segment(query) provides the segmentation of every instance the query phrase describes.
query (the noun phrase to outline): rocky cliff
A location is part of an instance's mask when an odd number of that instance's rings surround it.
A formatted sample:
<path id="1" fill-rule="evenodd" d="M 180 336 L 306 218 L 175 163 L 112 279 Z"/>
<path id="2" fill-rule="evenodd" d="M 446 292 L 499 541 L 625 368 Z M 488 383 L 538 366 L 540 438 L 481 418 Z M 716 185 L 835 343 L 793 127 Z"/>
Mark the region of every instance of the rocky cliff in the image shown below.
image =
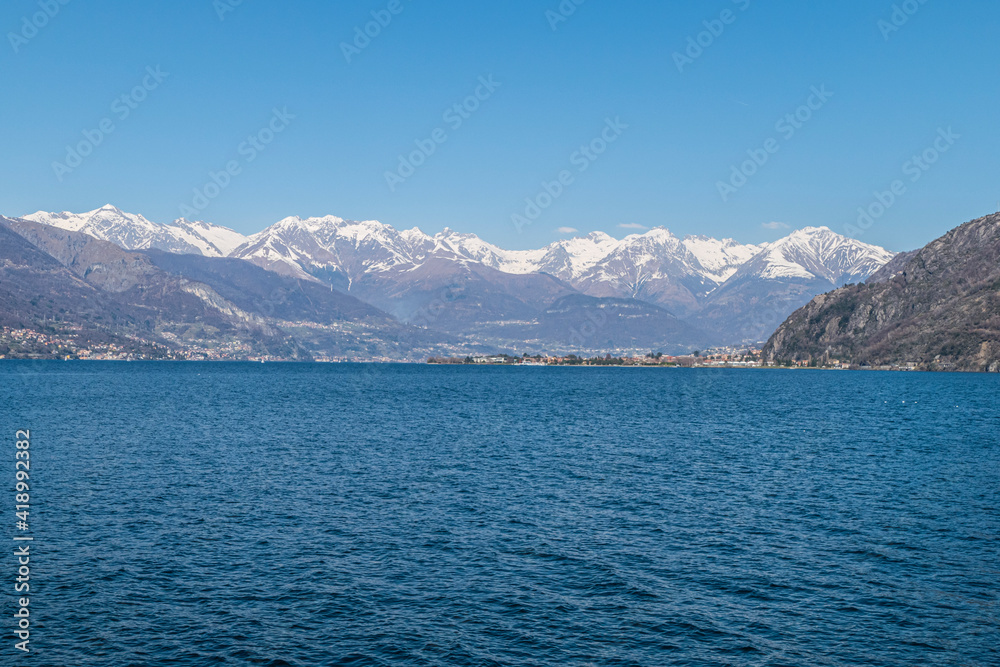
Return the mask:
<path id="1" fill-rule="evenodd" d="M 961 225 L 862 284 L 851 285 L 819 296 L 790 316 L 771 337 L 763 351 L 764 359 L 773 362 L 808 360 L 820 362 L 836 359 L 863 366 L 904 365 L 933 370 L 1000 371 L 1000 214 L 994 214 Z"/>

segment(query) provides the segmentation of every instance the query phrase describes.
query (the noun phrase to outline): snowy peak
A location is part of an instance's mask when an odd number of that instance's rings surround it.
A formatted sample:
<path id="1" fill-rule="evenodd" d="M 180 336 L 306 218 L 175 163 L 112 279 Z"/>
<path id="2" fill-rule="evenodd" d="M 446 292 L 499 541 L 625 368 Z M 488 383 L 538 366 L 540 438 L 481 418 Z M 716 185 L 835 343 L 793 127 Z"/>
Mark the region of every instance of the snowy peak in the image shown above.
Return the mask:
<path id="1" fill-rule="evenodd" d="M 724 239 L 720 240 L 701 235 L 690 235 L 685 237 L 682 243 L 684 247 L 697 261 L 707 275 L 717 282 L 723 282 L 734 274 L 740 266 L 747 262 L 760 251 L 761 246 L 740 244 L 732 239 Z"/>
<path id="2" fill-rule="evenodd" d="M 245 236 L 228 228 L 201 221 L 189 221 L 180 217 L 167 227 L 172 227 L 190 243 L 199 248 L 201 254 L 208 256 L 228 256 L 232 251 L 247 240 Z"/>
<path id="3" fill-rule="evenodd" d="M 433 250 L 434 241 L 416 229 L 400 233 L 389 225 L 376 221 L 355 221 L 333 216 L 302 218 L 294 216 L 282 220 L 252 236 L 231 252 L 231 256 L 251 261 L 267 268 L 300 277 L 321 274 L 340 274 L 349 282 L 367 273 L 414 267 Z"/>
<path id="4" fill-rule="evenodd" d="M 812 279 L 823 279 L 833 284 L 839 284 L 863 280 L 890 261 L 895 254 L 880 247 L 864 243 L 838 234 L 826 227 L 807 227 L 795 231 L 780 240 L 764 245 L 759 253 L 739 271 L 740 275 L 770 280 L 795 278 Z"/>
<path id="5" fill-rule="evenodd" d="M 739 244 L 731 239 L 719 240 L 703 236 L 689 236 L 681 240 L 664 227 L 657 227 L 643 234 L 630 235 L 616 244 L 608 254 L 596 262 L 590 280 L 607 280 L 631 283 L 637 285 L 660 281 L 674 281 L 702 282 L 708 289 L 725 281 L 743 264 L 760 250 L 757 246 Z"/>
<path id="6" fill-rule="evenodd" d="M 509 262 L 511 253 L 480 239 L 477 235 L 469 233 L 458 233 L 447 227 L 430 239 L 434 245 L 428 249 L 431 255 L 438 256 L 450 254 L 484 264 L 500 270 Z"/>
<path id="7" fill-rule="evenodd" d="M 62 228 L 71 231 L 81 232 L 100 239 L 113 242 L 127 249 L 143 249 L 155 247 L 162 234 L 160 226 L 150 221 L 141 215 L 125 213 L 113 205 L 108 204 L 98 209 L 80 214 L 65 212 L 58 214 L 50 214 L 39 212 L 25 217 L 25 219 Z"/>
<path id="8" fill-rule="evenodd" d="M 602 232 L 593 232 L 584 237 L 562 240 L 548 246 L 546 253 L 539 262 L 541 270 L 561 278 L 572 281 L 579 278 L 616 249 L 621 242 Z M 561 271 L 558 267 L 565 267 Z"/>
<path id="9" fill-rule="evenodd" d="M 705 300 L 723 288 L 748 281 L 797 283 L 816 281 L 836 285 L 864 280 L 895 256 L 887 250 L 839 235 L 826 227 L 806 227 L 770 244 L 752 245 L 695 234 L 679 238 L 664 226 L 618 240 L 601 231 L 558 241 L 534 250 L 506 250 L 474 235 L 446 228 L 432 236 L 417 228 L 401 231 L 376 220 L 352 220 L 332 215 L 309 217 L 290 216 L 249 237 L 211 223 L 178 219 L 169 225 L 152 222 L 140 215 L 127 213 L 110 204 L 84 214 L 35 212 L 26 219 L 92 235 L 132 250 L 155 248 L 171 252 L 242 258 L 274 271 L 306 280 L 322 280 L 347 289 L 363 277 L 410 274 L 417 281 L 421 268 L 433 260 L 441 271 L 453 265 L 483 265 L 507 274 L 548 274 L 591 296 L 642 299 L 665 307 L 680 315 L 698 312 Z"/>
<path id="10" fill-rule="evenodd" d="M 168 252 L 198 254 L 217 257 L 226 256 L 246 239 L 241 234 L 226 228 L 201 221 L 191 222 L 181 218 L 170 225 L 153 222 L 138 214 L 127 213 L 110 204 L 94 210 L 78 214 L 68 212 L 50 213 L 40 211 L 23 218 L 70 231 L 81 232 L 102 240 L 108 241 L 128 250 L 158 249 Z"/>

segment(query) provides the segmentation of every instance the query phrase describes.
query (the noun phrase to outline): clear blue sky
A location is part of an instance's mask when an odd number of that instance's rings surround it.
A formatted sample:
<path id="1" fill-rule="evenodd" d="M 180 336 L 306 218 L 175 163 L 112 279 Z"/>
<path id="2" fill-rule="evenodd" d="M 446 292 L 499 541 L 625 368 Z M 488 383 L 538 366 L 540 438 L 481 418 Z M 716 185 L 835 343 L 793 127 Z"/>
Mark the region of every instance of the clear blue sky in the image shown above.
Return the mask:
<path id="1" fill-rule="evenodd" d="M 1000 198 L 1000 59 L 997 55 L 1000 5 L 993 0 L 927 1 L 887 38 L 878 21 L 892 20 L 894 0 L 811 2 L 745 0 L 638 2 L 585 0 L 566 21 L 553 21 L 560 0 L 480 2 L 398 0 L 402 10 L 348 63 L 341 46 L 391 0 L 281 2 L 245 0 L 219 18 L 219 8 L 234 0 L 178 2 L 68 1 L 35 33 L 23 23 L 42 10 L 38 0 L 9 0 L 0 7 L 0 76 L 3 161 L 0 170 L 0 213 L 18 216 L 41 209 L 85 211 L 109 202 L 167 223 L 231 160 L 241 169 L 196 216 L 250 234 L 285 216 L 332 214 L 436 232 L 447 226 L 511 248 L 537 247 L 559 238 L 562 227 L 624 235 L 619 225 L 667 226 L 678 234 L 701 233 L 753 243 L 778 238 L 787 226 L 826 225 L 841 233 L 896 179 L 907 189 L 859 238 L 897 250 L 918 247 L 961 222 L 994 211 Z M 724 202 L 716 184 L 772 137 L 779 150 Z M 447 138 L 405 181 L 390 189 L 384 174 L 439 127 Z M 115 129 L 60 181 L 52 166 L 106 118 Z M 573 180 L 530 224 L 517 228 L 510 219 L 565 169 Z M 961 135 L 914 183 L 903 164 L 934 144 L 940 127 Z M 790 138 L 774 124 L 808 100 L 811 88 L 825 86 L 832 94 Z M 459 127 L 444 112 L 476 91 L 481 76 L 501 84 Z M 725 10 L 733 11 L 719 36 L 701 35 L 707 47 L 680 71 L 673 57 Z M 600 135 L 608 117 L 629 125 L 593 162 L 573 153 Z M 271 122 L 273 108 L 295 115 L 261 152 L 240 145 Z M 124 119 L 120 99 L 145 79 L 150 89 Z M 160 84 L 147 76 L 147 66 L 168 73 Z"/>

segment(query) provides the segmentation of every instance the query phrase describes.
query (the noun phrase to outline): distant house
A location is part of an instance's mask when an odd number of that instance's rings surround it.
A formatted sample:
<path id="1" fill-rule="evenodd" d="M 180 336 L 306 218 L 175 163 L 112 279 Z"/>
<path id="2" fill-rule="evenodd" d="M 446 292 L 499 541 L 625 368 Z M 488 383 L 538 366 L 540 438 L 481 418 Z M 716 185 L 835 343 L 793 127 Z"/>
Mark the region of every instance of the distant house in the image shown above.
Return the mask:
<path id="1" fill-rule="evenodd" d="M 504 363 L 505 359 L 503 357 L 495 356 L 489 357 L 474 357 L 472 362 L 479 364 L 493 364 Z"/>

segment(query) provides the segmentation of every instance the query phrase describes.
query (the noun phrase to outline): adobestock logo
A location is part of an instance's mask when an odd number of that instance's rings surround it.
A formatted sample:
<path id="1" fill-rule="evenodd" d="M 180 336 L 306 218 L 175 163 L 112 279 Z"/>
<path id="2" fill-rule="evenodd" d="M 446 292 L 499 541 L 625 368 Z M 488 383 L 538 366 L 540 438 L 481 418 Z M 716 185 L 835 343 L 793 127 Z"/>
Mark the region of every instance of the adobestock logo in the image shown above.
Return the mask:
<path id="1" fill-rule="evenodd" d="M 686 48 L 681 52 L 673 52 L 673 59 L 678 71 L 683 74 L 686 66 L 694 64 L 723 34 L 728 26 L 735 23 L 739 15 L 731 9 L 727 8 L 721 12 L 717 18 L 706 20 L 701 23 L 705 29 L 696 34 L 688 37 Z M 741 12 L 745 12 L 751 6 L 751 0 L 731 0 Z"/>
<path id="2" fill-rule="evenodd" d="M 405 8 L 401 0 L 391 0 L 384 9 L 371 11 L 372 20 L 361 26 L 356 26 L 354 30 L 354 39 L 350 42 L 340 42 L 340 48 L 348 65 L 358 55 L 371 44 L 374 39 L 381 35 L 382 31 L 390 25 L 394 17 L 402 13 Z"/>
<path id="3" fill-rule="evenodd" d="M 574 15 L 578 7 L 586 2 L 586 0 L 562 0 L 556 10 L 546 10 L 545 15 L 552 31 L 556 31 L 561 23 L 568 21 L 571 16 Z"/>
<path id="4" fill-rule="evenodd" d="M 582 348 L 586 345 L 587 341 L 594 337 L 604 326 L 607 322 L 607 315 L 602 311 L 596 313 L 588 310 L 585 321 L 578 327 L 571 327 L 568 333 L 568 337 L 567 342 L 571 347 Z"/>
<path id="5" fill-rule="evenodd" d="M 242 5 L 244 0 L 213 0 L 213 7 L 215 10 L 220 21 L 224 21 L 227 14 L 233 12 L 238 6 Z"/>
<path id="6" fill-rule="evenodd" d="M 59 13 L 62 7 L 68 4 L 72 0 L 40 0 L 37 6 L 41 9 L 30 16 L 22 17 L 21 29 L 18 33 L 8 32 L 8 39 L 15 54 L 32 39 Z"/>
<path id="7" fill-rule="evenodd" d="M 464 288 L 457 284 L 447 286 L 440 291 L 438 296 L 431 301 L 425 306 L 420 308 L 411 318 L 407 319 L 407 324 L 424 329 L 430 328 L 446 310 L 450 304 L 454 303 L 464 295 Z"/>
<path id="8" fill-rule="evenodd" d="M 906 0 L 900 4 L 894 4 L 892 12 L 888 20 L 882 19 L 878 21 L 877 25 L 887 43 L 892 35 L 902 29 L 919 11 L 929 0 Z"/>

